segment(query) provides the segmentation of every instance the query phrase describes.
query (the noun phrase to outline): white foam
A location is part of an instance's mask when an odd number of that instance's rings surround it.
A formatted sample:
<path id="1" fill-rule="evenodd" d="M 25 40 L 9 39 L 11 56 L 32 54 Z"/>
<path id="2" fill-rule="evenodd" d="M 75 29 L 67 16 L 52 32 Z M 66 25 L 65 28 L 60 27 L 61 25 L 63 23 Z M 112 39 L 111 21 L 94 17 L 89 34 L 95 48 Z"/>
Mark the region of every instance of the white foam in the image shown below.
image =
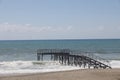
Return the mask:
<path id="1" fill-rule="evenodd" d="M 46 62 L 34 61 L 9 61 L 7 62 L 0 62 L 0 75 L 15 74 L 30 73 L 39 73 L 48 72 L 63 71 L 69 70 L 82 69 L 86 69 L 82 67 L 82 68 L 74 66 L 68 66 L 59 64 L 59 62 L 45 61 Z M 111 63 L 110 64 L 112 68 L 120 68 L 120 61 L 118 60 L 113 60 L 109 62 Z"/>
<path id="2" fill-rule="evenodd" d="M 61 65 L 57 62 L 52 62 L 48 61 L 46 62 L 32 61 L 10 61 L 8 62 L 0 62 L 0 74 L 13 74 L 28 73 L 36 73 L 40 72 L 38 73 L 47 72 L 59 71 L 70 70 L 79 69 L 79 67 L 71 66 L 65 66 Z"/>
<path id="3" fill-rule="evenodd" d="M 120 68 L 120 60 L 114 60 L 110 61 L 110 64 L 112 68 Z"/>

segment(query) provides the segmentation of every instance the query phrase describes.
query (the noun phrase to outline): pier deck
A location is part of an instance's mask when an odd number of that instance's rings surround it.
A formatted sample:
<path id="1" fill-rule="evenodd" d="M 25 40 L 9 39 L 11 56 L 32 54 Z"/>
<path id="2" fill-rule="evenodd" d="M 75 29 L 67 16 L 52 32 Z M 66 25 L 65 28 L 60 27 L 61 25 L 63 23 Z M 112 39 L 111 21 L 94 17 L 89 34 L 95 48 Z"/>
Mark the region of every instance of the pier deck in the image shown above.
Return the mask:
<path id="1" fill-rule="evenodd" d="M 48 55 L 50 58 L 50 60 L 58 61 L 62 64 L 67 65 L 73 65 L 82 67 L 83 66 L 84 68 L 88 67 L 86 68 L 94 68 L 98 69 L 103 68 L 101 69 L 112 68 L 110 66 L 104 63 L 99 61 L 96 59 L 91 58 L 88 56 L 83 55 L 79 54 L 75 54 L 74 51 L 72 51 L 68 49 L 38 49 L 37 52 L 37 60 L 39 60 L 43 61 L 45 56 Z"/>

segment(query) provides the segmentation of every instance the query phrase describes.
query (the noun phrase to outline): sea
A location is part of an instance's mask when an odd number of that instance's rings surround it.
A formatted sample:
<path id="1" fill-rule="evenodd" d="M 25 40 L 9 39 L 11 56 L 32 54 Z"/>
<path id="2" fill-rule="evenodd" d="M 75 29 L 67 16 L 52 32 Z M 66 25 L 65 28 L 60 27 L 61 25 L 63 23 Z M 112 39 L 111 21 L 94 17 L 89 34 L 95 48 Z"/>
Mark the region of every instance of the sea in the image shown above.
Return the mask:
<path id="1" fill-rule="evenodd" d="M 43 61 L 37 61 L 37 49 L 67 49 L 79 51 L 83 53 L 89 53 L 89 55 L 93 55 L 109 61 L 110 66 L 113 68 L 120 68 L 120 39 L 66 39 L 64 40 L 1 40 L 0 43 L 0 75 L 10 75 L 15 74 L 32 73 L 38 73 L 49 72 L 60 71 L 71 70 L 80 69 L 84 69 L 77 66 L 72 66 L 62 65 L 56 61 L 51 61 L 47 60 Z"/>

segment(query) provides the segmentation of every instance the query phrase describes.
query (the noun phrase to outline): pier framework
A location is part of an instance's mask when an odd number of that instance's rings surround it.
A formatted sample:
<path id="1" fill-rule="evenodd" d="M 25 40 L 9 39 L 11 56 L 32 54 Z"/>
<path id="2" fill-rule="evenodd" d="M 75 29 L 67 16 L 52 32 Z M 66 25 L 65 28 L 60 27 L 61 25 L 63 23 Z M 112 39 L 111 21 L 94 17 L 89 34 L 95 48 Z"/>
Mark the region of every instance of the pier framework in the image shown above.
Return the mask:
<path id="1" fill-rule="evenodd" d="M 82 65 L 85 69 L 87 67 L 88 68 L 92 68 L 99 69 L 103 68 L 101 69 L 112 68 L 110 66 L 104 63 L 99 61 L 99 60 L 91 58 L 91 57 L 83 55 L 84 54 L 77 54 L 73 51 L 72 51 L 69 49 L 38 49 L 37 52 L 37 60 L 43 61 L 45 56 L 49 56 L 50 60 L 53 61 L 51 60 L 56 61 L 60 61 L 58 62 L 64 65 L 73 65 L 82 67 Z"/>

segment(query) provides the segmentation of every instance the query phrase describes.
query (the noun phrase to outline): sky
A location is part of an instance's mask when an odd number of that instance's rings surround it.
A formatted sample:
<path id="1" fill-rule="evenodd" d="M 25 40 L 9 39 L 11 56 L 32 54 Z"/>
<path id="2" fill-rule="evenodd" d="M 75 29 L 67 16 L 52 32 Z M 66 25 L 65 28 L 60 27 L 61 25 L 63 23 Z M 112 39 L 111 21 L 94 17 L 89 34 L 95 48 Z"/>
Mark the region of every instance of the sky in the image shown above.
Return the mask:
<path id="1" fill-rule="evenodd" d="M 49 39 L 120 39 L 120 0 L 0 0 L 0 40 L 20 40 Z"/>

